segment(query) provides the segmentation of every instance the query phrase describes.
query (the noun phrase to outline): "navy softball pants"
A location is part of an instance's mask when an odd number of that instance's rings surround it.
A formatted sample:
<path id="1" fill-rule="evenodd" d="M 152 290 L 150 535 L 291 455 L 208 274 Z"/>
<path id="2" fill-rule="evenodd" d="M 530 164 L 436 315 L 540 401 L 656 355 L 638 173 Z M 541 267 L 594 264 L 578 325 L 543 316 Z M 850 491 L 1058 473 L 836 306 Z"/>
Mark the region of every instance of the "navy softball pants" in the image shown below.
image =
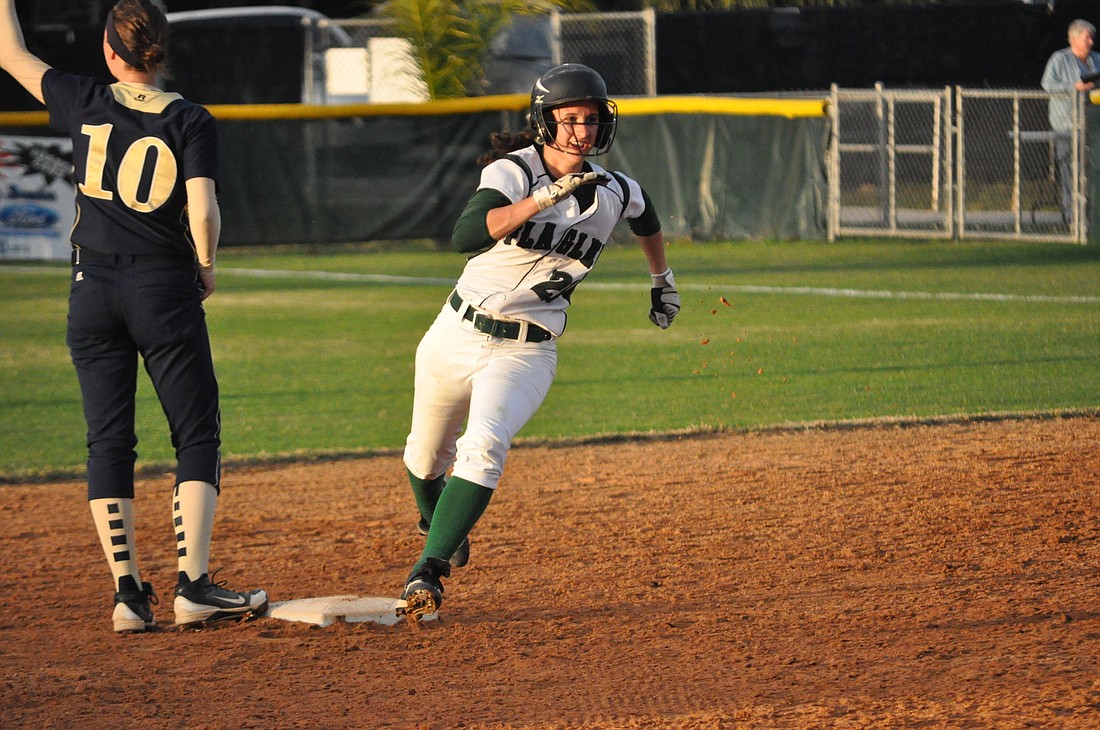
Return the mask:
<path id="1" fill-rule="evenodd" d="M 176 483 L 196 480 L 220 485 L 220 418 L 218 388 L 213 365 L 208 333 L 193 261 L 166 256 L 111 256 L 84 250 L 74 253 L 67 328 L 67 342 L 80 385 L 87 428 L 88 499 L 133 497 L 137 438 L 134 425 L 138 359 L 140 355 L 167 418 L 177 459 Z"/>

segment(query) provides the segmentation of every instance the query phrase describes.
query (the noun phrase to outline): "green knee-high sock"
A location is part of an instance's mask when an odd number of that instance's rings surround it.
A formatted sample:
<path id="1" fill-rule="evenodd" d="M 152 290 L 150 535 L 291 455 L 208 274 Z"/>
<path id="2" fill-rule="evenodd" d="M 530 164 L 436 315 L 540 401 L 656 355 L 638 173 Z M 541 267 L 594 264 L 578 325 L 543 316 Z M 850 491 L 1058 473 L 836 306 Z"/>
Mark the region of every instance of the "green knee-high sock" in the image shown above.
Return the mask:
<path id="1" fill-rule="evenodd" d="M 431 557 L 447 561 L 461 544 L 485 510 L 495 490 L 452 476 L 447 482 L 439 498 L 424 549 L 421 556 L 421 564 Z"/>
<path id="2" fill-rule="evenodd" d="M 420 479 L 407 470 L 409 480 L 420 514 L 425 521 L 430 524 L 438 501 L 446 483 L 445 475 L 440 475 L 432 479 Z"/>

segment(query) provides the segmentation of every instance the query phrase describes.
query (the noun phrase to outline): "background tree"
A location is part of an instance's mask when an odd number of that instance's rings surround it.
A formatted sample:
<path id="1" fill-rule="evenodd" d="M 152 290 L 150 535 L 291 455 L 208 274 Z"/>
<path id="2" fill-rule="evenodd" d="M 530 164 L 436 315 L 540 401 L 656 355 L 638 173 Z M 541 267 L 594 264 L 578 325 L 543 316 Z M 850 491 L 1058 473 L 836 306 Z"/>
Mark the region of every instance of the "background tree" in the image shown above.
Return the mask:
<path id="1" fill-rule="evenodd" d="M 392 20 L 395 34 L 408 40 L 411 46 L 414 70 L 426 84 L 430 100 L 468 96 L 484 79 L 484 70 L 489 44 L 510 22 L 514 15 L 549 13 L 555 8 L 567 12 L 582 12 L 594 10 L 595 6 L 587 0 L 468 0 L 461 2 L 454 0 L 388 0 L 375 7 L 374 15 Z"/>

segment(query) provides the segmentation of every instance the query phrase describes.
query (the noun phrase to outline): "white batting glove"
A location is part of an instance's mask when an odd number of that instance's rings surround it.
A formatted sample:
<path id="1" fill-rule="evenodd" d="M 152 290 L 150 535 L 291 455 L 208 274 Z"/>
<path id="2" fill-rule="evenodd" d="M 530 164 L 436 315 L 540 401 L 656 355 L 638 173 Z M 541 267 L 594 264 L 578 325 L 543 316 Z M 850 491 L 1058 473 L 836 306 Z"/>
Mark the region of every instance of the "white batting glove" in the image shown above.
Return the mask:
<path id="1" fill-rule="evenodd" d="M 649 320 L 662 329 L 667 329 L 671 324 L 674 318 L 681 308 L 681 299 L 675 287 L 675 283 L 671 267 L 666 272 L 656 275 L 651 275 L 653 286 L 651 290 L 651 309 L 649 315 Z"/>
<path id="2" fill-rule="evenodd" d="M 535 190 L 532 196 L 538 205 L 539 211 L 544 210 L 560 202 L 570 195 L 580 186 L 590 184 L 606 185 L 611 179 L 608 174 L 591 171 L 580 173 L 568 173 L 546 187 Z"/>

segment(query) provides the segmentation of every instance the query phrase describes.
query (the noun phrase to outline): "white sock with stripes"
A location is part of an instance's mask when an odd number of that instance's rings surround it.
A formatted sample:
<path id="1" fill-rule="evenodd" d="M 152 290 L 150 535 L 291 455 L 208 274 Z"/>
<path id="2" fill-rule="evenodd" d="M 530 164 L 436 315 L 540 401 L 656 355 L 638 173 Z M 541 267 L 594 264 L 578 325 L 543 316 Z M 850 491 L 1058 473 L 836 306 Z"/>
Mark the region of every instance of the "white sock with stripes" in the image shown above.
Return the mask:
<path id="1" fill-rule="evenodd" d="M 120 579 L 125 576 L 131 576 L 140 591 L 141 581 L 136 558 L 135 533 L 133 510 L 133 500 L 128 498 L 90 499 L 89 503 L 98 535 L 113 577 L 116 591 L 121 590 Z"/>
<path id="2" fill-rule="evenodd" d="M 218 494 L 217 489 L 211 484 L 199 481 L 189 481 L 178 484 L 173 491 L 173 519 L 177 542 L 178 570 L 186 575 L 192 582 L 208 572 L 210 545 Z"/>

